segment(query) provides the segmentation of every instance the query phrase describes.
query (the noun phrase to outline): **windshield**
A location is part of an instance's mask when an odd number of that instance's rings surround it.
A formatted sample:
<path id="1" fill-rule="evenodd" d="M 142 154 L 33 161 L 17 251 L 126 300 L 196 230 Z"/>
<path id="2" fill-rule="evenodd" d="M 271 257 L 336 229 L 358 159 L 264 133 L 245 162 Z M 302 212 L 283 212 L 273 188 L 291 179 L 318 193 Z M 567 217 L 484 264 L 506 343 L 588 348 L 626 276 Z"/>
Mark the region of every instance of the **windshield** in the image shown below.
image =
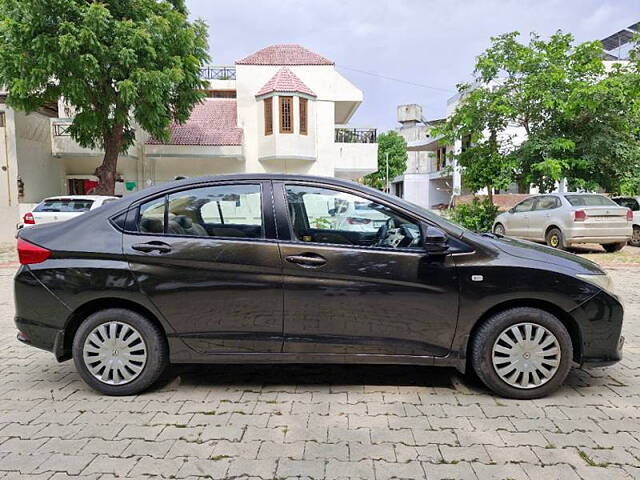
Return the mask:
<path id="1" fill-rule="evenodd" d="M 93 200 L 83 199 L 47 199 L 35 207 L 34 212 L 84 212 L 89 211 L 93 203 Z"/>
<path id="2" fill-rule="evenodd" d="M 586 195 L 582 194 L 580 195 L 565 195 L 565 197 L 570 204 L 575 207 L 605 206 L 618 206 L 616 203 L 607 197 L 600 195 L 595 194 L 591 195 Z"/>

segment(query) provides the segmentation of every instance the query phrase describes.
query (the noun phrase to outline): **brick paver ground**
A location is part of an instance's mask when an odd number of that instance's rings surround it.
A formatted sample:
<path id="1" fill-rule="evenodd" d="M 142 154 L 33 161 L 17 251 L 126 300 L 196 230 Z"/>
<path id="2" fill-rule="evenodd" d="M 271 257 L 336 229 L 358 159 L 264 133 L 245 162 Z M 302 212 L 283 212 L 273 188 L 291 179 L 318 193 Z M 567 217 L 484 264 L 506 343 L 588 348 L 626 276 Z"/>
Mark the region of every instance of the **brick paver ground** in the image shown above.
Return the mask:
<path id="1" fill-rule="evenodd" d="M 597 479 L 640 478 L 640 268 L 617 268 L 611 271 L 627 305 L 625 359 L 613 368 L 571 372 L 565 387 L 549 398 L 532 401 L 515 401 L 498 398 L 449 369 L 371 366 L 242 366 L 172 367 L 159 386 L 147 394 L 125 398 L 104 397 L 91 391 L 80 380 L 71 362 L 57 364 L 51 355 L 16 343 L 13 322 L 12 277 L 16 267 L 0 266 L 0 478 L 40 479 L 85 478 L 97 479 L 128 478 L 301 478 L 555 479 Z"/>

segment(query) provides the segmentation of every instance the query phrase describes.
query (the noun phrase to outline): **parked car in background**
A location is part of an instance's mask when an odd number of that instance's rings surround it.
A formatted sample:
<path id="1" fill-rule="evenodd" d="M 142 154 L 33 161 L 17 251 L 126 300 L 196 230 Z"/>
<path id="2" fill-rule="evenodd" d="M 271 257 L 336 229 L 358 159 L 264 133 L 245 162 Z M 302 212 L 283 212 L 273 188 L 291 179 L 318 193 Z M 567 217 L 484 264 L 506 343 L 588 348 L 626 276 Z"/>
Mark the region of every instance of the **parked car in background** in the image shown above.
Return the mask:
<path id="1" fill-rule="evenodd" d="M 594 243 L 601 244 L 607 252 L 614 252 L 623 248 L 632 237 L 633 214 L 630 209 L 619 205 L 604 195 L 588 193 L 568 193 L 564 194 L 548 194 L 532 196 L 521 202 L 506 212 L 497 216 L 492 231 L 497 234 L 517 237 L 538 242 L 543 242 L 554 248 L 563 249 L 576 244 Z"/>
<path id="2" fill-rule="evenodd" d="M 630 209 L 633 213 L 633 231 L 631 241 L 630 239 L 629 244 L 636 247 L 640 247 L 640 196 L 634 197 L 630 196 L 628 197 L 617 197 L 613 198 L 613 201 L 622 206 Z"/>
<path id="3" fill-rule="evenodd" d="M 26 213 L 23 217 L 23 223 L 18 225 L 18 229 L 35 225 L 48 223 L 65 221 L 97 208 L 107 203 L 118 199 L 118 197 L 110 196 L 67 195 L 47 198 L 40 203 L 30 212 Z"/>
<path id="4" fill-rule="evenodd" d="M 59 361 L 73 358 L 81 378 L 94 389 L 109 395 L 134 395 L 152 385 L 169 363 L 330 363 L 438 365 L 474 370 L 489 388 L 504 396 L 523 399 L 542 397 L 560 387 L 573 364 L 606 366 L 621 359 L 623 308 L 607 274 L 594 262 L 516 239 L 470 232 L 423 208 L 353 182 L 300 175 L 255 174 L 197 178 L 172 182 L 137 192 L 65 223 L 37 226 L 18 232 L 18 250 L 21 266 L 14 279 L 18 341 L 51 351 Z M 338 205 L 350 219 L 362 205 L 363 218 L 386 218 L 375 232 L 352 230 L 353 225 L 321 220 Z"/>

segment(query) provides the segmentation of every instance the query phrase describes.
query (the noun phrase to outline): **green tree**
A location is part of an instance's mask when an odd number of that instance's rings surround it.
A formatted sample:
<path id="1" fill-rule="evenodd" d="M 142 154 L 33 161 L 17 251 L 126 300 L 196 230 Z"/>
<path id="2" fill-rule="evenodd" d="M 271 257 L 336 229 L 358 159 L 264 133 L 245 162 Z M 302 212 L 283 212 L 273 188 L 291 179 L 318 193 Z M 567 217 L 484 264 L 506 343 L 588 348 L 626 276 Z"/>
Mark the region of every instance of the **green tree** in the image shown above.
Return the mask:
<path id="1" fill-rule="evenodd" d="M 385 190 L 386 186 L 387 162 L 387 156 L 388 154 L 389 178 L 389 183 L 397 176 L 404 174 L 407 162 L 407 149 L 406 140 L 394 131 L 378 134 L 378 170 L 364 177 L 365 184 L 380 190 Z"/>
<path id="2" fill-rule="evenodd" d="M 158 139 L 168 140 L 171 121 L 182 123 L 188 119 L 191 109 L 202 97 L 203 84 L 199 74 L 200 66 L 208 60 L 207 26 L 201 21 L 188 22 L 184 0 L 106 0 L 102 2 L 82 0 L 0 0 L 0 82 L 8 87 L 7 103 L 14 108 L 28 112 L 34 111 L 48 103 L 56 102 L 61 97 L 77 111 L 68 132 L 83 147 L 102 149 L 104 153 L 103 163 L 95 170 L 99 180 L 98 193 L 113 194 L 118 156 L 133 145 L 136 124 Z"/>
<path id="3" fill-rule="evenodd" d="M 528 44 L 519 43 L 517 31 L 492 38 L 490 47 L 477 58 L 473 83 L 460 85 L 461 100 L 457 110 L 439 130 L 450 143 L 467 137 L 472 145 L 457 155 L 464 170 L 465 184 L 475 191 L 480 185 L 501 189 L 513 181 L 525 192 L 531 183 L 546 192 L 561 178 L 567 178 L 572 187 L 593 188 L 600 187 L 613 191 L 619 189 L 619 181 L 637 168 L 639 158 L 637 71 L 620 66 L 607 71 L 604 66 L 602 45 L 597 41 L 574 45 L 572 35 L 558 32 L 545 41 L 533 33 Z M 520 130 L 519 139 L 507 134 Z"/>

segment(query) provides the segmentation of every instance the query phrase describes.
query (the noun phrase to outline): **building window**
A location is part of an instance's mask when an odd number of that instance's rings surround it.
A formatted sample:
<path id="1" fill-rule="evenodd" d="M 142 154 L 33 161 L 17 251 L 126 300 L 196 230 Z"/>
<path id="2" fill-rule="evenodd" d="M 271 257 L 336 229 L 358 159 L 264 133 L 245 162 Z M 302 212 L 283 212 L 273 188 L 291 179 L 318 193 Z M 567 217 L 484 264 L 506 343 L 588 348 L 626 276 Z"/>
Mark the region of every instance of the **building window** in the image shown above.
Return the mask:
<path id="1" fill-rule="evenodd" d="M 273 101 L 272 103 L 273 98 L 269 97 L 264 99 L 264 115 L 265 131 L 265 135 L 271 135 L 273 132 Z"/>
<path id="2" fill-rule="evenodd" d="M 3 111 L 1 112 L 0 113 L 0 128 L 4 128 L 6 125 L 6 115 L 4 111 Z"/>
<path id="3" fill-rule="evenodd" d="M 280 113 L 279 117 L 280 119 L 280 133 L 293 133 L 293 97 L 279 97 Z"/>
<path id="4" fill-rule="evenodd" d="M 236 98 L 236 91 L 234 90 L 207 90 L 206 93 L 208 98 Z"/>
<path id="5" fill-rule="evenodd" d="M 305 98 L 299 98 L 299 105 L 300 113 L 299 111 L 300 119 L 300 135 L 307 135 L 308 131 L 308 100 Z"/>

